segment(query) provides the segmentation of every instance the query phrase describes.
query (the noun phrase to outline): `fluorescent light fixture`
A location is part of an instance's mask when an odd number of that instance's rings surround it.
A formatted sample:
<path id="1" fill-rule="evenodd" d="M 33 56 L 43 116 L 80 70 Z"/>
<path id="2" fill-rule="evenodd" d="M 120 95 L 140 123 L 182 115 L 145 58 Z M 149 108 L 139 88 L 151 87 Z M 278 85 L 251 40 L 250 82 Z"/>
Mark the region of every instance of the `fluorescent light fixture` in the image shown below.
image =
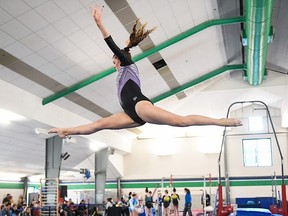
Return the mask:
<path id="1" fill-rule="evenodd" d="M 43 174 L 39 174 L 41 175 L 37 175 L 29 176 L 28 178 L 30 182 L 35 182 L 39 183 L 40 181 L 40 179 L 44 179 L 45 177 L 45 175 Z"/>
<path id="2" fill-rule="evenodd" d="M 48 131 L 44 129 L 40 128 L 35 128 L 35 133 L 39 135 L 41 134 L 42 135 L 48 135 Z"/>
<path id="3" fill-rule="evenodd" d="M 259 116 L 252 116 L 254 117 L 249 117 L 249 130 L 252 131 L 262 131 L 264 129 L 263 122 L 263 117 Z"/>
<path id="4" fill-rule="evenodd" d="M 11 121 L 16 121 L 23 120 L 26 118 L 22 116 L 7 110 L 3 109 L 0 108 L 0 124 L 2 124 L 6 125 L 11 123 Z"/>
<path id="5" fill-rule="evenodd" d="M 91 150 L 96 152 L 97 151 L 98 151 L 102 148 L 107 146 L 107 145 L 101 142 L 97 141 L 91 141 L 89 147 L 90 145 L 90 148 Z"/>
<path id="6" fill-rule="evenodd" d="M 22 177 L 24 177 L 23 173 L 21 176 L 21 174 L 13 173 L 0 172 L 0 177 L 1 181 L 9 181 L 20 182 Z"/>

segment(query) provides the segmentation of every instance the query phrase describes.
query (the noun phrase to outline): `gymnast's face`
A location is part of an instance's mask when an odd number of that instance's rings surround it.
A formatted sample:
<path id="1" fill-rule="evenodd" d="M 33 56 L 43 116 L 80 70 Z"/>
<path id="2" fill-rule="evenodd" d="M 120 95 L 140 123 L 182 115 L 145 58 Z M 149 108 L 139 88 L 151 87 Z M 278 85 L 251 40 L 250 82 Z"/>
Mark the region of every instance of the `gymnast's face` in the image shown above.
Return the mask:
<path id="1" fill-rule="evenodd" d="M 117 57 L 113 57 L 112 59 L 114 67 L 118 72 L 120 70 L 120 66 L 121 62 L 120 61 Z"/>

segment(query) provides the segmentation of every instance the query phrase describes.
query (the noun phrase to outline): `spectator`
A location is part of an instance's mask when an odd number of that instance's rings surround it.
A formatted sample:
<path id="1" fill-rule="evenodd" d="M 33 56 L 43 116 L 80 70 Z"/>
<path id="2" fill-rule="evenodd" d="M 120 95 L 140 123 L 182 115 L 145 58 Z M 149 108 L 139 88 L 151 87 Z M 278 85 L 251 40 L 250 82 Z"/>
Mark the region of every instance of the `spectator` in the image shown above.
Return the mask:
<path id="1" fill-rule="evenodd" d="M 140 207 L 138 198 L 136 193 L 133 193 L 131 198 L 129 202 L 129 208 L 130 216 L 137 216 L 141 211 L 141 207 Z"/>
<path id="2" fill-rule="evenodd" d="M 8 202 L 11 204 L 10 202 L 11 198 L 11 195 L 8 193 L 4 199 L 3 198 L 2 204 L 4 204 Z"/>
<path id="3" fill-rule="evenodd" d="M 23 204 L 25 203 L 25 199 L 24 199 L 23 195 L 20 195 L 18 199 L 17 206 L 18 209 L 22 208 Z"/>
<path id="4" fill-rule="evenodd" d="M 186 216 L 187 211 L 188 213 L 189 214 L 187 215 L 192 216 L 191 207 L 192 197 L 189 189 L 188 188 L 184 188 L 185 194 L 186 192 L 185 197 L 185 203 L 183 212 L 183 216 Z"/>
<path id="5" fill-rule="evenodd" d="M 4 207 L 2 211 L 2 215 L 5 216 L 12 216 L 11 206 L 10 202 L 6 202 L 4 205 Z"/>
<path id="6" fill-rule="evenodd" d="M 31 208 L 27 206 L 26 206 L 24 210 L 21 214 L 21 216 L 31 216 Z"/>
<path id="7" fill-rule="evenodd" d="M 13 216 L 18 216 L 19 212 L 17 208 L 17 204 L 13 204 L 12 207 L 11 211 L 12 215 Z"/>
<path id="8" fill-rule="evenodd" d="M 105 206 L 105 208 L 107 211 L 109 207 L 111 207 L 115 206 L 115 205 L 112 198 L 107 198 L 107 202 Z"/>
<path id="9" fill-rule="evenodd" d="M 41 202 L 37 201 L 33 203 L 32 211 L 32 215 L 35 216 L 39 216 L 40 214 L 39 210 L 40 208 L 40 203 Z"/>
<path id="10" fill-rule="evenodd" d="M 158 216 L 162 216 L 162 206 L 163 200 L 161 192 L 159 194 L 158 192 L 158 196 L 156 200 L 156 201 L 158 212 Z"/>
<path id="11" fill-rule="evenodd" d="M 86 204 L 84 199 L 82 199 L 78 206 L 77 210 L 77 214 L 80 216 L 88 215 Z"/>

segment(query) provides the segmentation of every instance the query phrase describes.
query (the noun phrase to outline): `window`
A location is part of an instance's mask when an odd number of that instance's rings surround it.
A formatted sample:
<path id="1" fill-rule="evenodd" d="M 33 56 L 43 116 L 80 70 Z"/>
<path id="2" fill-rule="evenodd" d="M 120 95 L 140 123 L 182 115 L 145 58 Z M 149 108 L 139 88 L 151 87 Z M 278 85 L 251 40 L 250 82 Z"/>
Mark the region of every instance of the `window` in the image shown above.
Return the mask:
<path id="1" fill-rule="evenodd" d="M 243 139 L 243 154 L 244 166 L 247 167 L 255 167 L 268 166 L 272 166 L 272 156 L 271 139 L 269 138 L 262 138 L 260 139 Z"/>

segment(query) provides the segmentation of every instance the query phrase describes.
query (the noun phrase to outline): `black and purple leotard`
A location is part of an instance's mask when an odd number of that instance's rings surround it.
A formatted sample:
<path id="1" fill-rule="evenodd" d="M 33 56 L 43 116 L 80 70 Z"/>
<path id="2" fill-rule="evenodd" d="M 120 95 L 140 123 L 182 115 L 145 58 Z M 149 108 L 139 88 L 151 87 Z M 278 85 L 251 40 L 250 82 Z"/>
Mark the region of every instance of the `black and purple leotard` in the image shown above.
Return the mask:
<path id="1" fill-rule="evenodd" d="M 121 63 L 121 66 L 117 78 L 117 93 L 120 104 L 126 114 L 128 114 L 133 120 L 141 125 L 146 123 L 140 118 L 136 112 L 135 107 L 138 102 L 143 100 L 150 101 L 147 97 L 142 94 L 140 87 L 139 71 L 136 65 L 128 55 L 116 45 L 111 36 L 104 38 L 107 44 L 114 54 L 117 56 Z"/>

